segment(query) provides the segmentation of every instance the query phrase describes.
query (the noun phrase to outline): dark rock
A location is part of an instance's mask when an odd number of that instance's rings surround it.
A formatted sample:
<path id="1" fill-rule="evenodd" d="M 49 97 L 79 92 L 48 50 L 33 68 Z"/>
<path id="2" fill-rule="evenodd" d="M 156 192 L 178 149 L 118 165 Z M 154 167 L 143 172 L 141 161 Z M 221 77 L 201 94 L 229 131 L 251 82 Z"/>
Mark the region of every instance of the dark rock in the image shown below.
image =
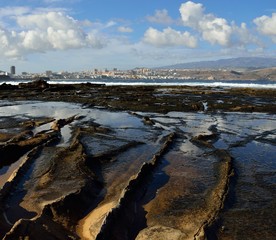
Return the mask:
<path id="1" fill-rule="evenodd" d="M 143 117 L 143 122 L 148 125 L 154 125 L 155 124 L 154 121 L 147 116 Z"/>
<path id="2" fill-rule="evenodd" d="M 0 85 L 0 89 L 3 90 L 11 90 L 19 88 L 18 87 L 14 85 L 4 83 Z"/>
<path id="3" fill-rule="evenodd" d="M 19 83 L 19 88 L 24 88 L 39 89 L 44 89 L 49 88 L 49 85 L 46 80 L 39 78 L 31 82 L 25 83 Z"/>

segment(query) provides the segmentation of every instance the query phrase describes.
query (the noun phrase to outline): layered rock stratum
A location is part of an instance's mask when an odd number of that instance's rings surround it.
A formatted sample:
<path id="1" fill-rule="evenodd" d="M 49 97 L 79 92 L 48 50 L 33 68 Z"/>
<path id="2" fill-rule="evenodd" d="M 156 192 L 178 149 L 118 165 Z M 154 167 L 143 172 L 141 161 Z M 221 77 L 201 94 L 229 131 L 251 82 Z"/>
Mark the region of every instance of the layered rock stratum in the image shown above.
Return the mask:
<path id="1" fill-rule="evenodd" d="M 272 89 L 191 87 L 109 86 L 88 84 L 72 85 L 53 85 L 43 82 L 33 82 L 18 86 L 0 85 L 0 221 L 0 238 L 5 239 L 99 239 L 109 240 L 180 239 L 273 239 L 275 235 L 275 169 L 276 92 Z"/>

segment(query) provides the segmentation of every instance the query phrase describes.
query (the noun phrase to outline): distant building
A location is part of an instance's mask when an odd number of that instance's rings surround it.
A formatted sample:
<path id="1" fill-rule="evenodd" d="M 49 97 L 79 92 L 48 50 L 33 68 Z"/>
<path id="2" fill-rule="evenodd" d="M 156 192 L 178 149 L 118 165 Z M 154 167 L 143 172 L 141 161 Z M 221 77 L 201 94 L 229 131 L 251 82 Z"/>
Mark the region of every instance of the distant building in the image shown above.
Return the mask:
<path id="1" fill-rule="evenodd" d="M 1 71 L 0 69 L 0 80 L 6 79 L 10 79 L 10 77 L 7 72 Z"/>
<path id="2" fill-rule="evenodd" d="M 53 72 L 49 70 L 48 69 L 45 73 L 47 77 L 50 77 L 53 73 Z"/>
<path id="3" fill-rule="evenodd" d="M 17 74 L 16 73 L 16 71 L 15 66 L 11 66 L 10 70 L 10 74 L 13 75 Z"/>

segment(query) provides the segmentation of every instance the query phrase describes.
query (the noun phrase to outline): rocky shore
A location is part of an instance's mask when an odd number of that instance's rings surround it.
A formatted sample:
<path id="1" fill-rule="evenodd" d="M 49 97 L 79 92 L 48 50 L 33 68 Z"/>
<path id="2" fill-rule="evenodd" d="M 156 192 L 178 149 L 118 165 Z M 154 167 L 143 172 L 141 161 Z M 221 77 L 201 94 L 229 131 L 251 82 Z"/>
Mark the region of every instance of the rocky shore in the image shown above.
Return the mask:
<path id="1" fill-rule="evenodd" d="M 71 85 L 65 84 L 60 84 L 52 85 L 43 80 L 39 80 L 26 83 L 22 83 L 17 86 L 6 84 L 0 85 L 0 100 L 30 100 L 53 101 L 61 101 L 79 103 L 92 107 L 97 106 L 103 107 L 112 110 L 158 112 L 181 111 L 220 111 L 265 112 L 276 113 L 276 108 L 275 100 L 276 96 L 276 89 L 238 88 L 229 88 L 225 89 L 221 87 L 216 88 L 200 86 L 197 87 L 189 86 L 106 86 L 103 84 L 91 84 L 91 83 Z"/>
<path id="2" fill-rule="evenodd" d="M 275 236 L 276 198 L 273 178 L 276 171 L 275 158 L 276 110 L 276 90 L 270 89 L 173 86 L 107 86 L 98 84 L 52 85 L 42 79 L 16 86 L 4 84 L 0 86 L 0 239 L 88 239 L 121 240 L 168 239 L 173 240 L 198 239 L 271 239 Z"/>

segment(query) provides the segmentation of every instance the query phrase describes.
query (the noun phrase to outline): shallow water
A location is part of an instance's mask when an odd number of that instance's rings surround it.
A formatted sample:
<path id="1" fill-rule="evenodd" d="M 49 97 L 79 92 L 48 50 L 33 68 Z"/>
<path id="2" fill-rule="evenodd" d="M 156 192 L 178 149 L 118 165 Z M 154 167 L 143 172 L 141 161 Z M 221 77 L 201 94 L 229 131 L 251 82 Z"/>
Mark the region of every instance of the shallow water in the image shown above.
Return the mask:
<path id="1" fill-rule="evenodd" d="M 275 234 L 275 224 L 272 224 L 270 219 L 275 219 L 276 215 L 275 208 L 276 190 L 275 192 L 276 154 L 275 140 L 276 126 L 275 115 L 255 113 L 229 113 L 219 114 L 185 113 L 170 112 L 166 117 L 160 117 L 152 118 L 161 123 L 170 126 L 180 133 L 180 130 L 188 138 L 178 142 L 178 147 L 170 152 L 166 157 L 167 166 L 163 169 L 170 178 L 167 184 L 160 189 L 154 200 L 146 206 L 148 213 L 148 225 L 152 226 L 158 222 L 170 227 L 184 223 L 182 230 L 189 235 L 189 225 L 193 223 L 192 216 L 197 219 L 195 209 L 205 205 L 202 201 L 215 182 L 216 168 L 216 161 L 211 159 L 209 155 L 203 154 L 209 151 L 197 147 L 189 141 L 190 137 L 200 134 L 210 134 L 214 125 L 220 137 L 214 142 L 214 148 L 229 150 L 233 158 L 236 173 L 235 188 L 229 197 L 234 204 L 222 214 L 223 222 L 223 231 L 218 233 L 219 239 L 272 239 Z M 240 217 L 240 213 L 247 217 L 242 219 L 242 223 L 235 219 Z M 172 206 L 169 215 L 167 208 L 161 206 Z M 253 229 L 258 229 L 258 233 Z"/>
<path id="2" fill-rule="evenodd" d="M 275 208 L 276 204 L 276 158 L 276 147 L 272 144 L 258 142 L 254 140 L 242 146 L 232 149 L 231 152 L 235 159 L 235 163 L 237 170 L 237 180 L 235 185 L 235 189 L 233 194 L 234 198 L 230 209 L 222 214 L 223 223 L 223 231 L 219 231 L 219 239 L 246 239 L 250 240 L 265 239 L 274 239 L 276 226 L 275 221 L 276 212 Z"/>

